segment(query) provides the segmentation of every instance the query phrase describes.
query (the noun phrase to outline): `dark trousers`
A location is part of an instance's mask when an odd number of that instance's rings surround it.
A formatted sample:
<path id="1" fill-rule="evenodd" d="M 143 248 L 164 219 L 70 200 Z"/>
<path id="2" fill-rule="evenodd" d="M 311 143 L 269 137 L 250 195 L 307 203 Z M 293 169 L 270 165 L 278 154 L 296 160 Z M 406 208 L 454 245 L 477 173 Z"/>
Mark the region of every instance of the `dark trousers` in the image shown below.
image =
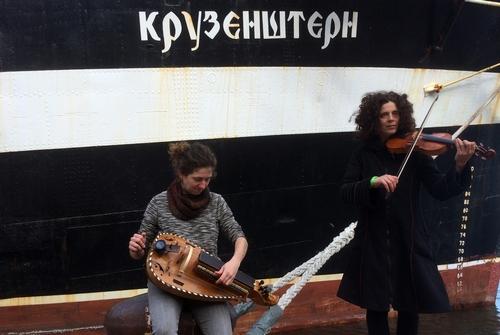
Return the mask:
<path id="1" fill-rule="evenodd" d="M 388 321 L 388 312 L 378 312 L 380 311 L 367 310 L 366 316 L 368 331 L 368 335 L 390 335 Z M 418 329 L 418 322 L 419 318 L 417 313 L 411 312 L 398 311 L 397 331 L 397 335 L 417 335 Z"/>

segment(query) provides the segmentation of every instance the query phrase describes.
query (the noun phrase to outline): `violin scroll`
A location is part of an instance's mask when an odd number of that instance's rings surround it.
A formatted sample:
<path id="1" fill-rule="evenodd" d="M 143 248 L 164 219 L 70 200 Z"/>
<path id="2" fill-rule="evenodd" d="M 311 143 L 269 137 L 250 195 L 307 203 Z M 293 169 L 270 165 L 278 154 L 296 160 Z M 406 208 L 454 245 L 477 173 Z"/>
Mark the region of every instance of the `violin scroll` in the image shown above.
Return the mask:
<path id="1" fill-rule="evenodd" d="M 479 157 L 483 160 L 486 160 L 495 157 L 496 153 L 497 152 L 493 149 L 489 147 L 485 147 L 482 143 L 479 143 L 476 147 L 475 155 Z"/>

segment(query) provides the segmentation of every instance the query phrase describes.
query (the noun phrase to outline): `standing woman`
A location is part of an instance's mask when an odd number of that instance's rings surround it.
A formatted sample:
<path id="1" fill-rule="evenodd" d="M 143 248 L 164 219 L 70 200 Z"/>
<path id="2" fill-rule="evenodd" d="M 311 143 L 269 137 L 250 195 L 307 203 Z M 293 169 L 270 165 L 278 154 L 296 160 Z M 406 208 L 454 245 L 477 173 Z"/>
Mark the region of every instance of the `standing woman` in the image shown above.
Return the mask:
<path id="1" fill-rule="evenodd" d="M 221 195 L 211 192 L 208 186 L 215 173 L 217 162 L 214 154 L 205 144 L 180 142 L 171 144 L 169 148 L 170 158 L 176 177 L 167 190 L 153 197 L 146 209 L 139 231 L 131 237 L 129 244 L 129 254 L 133 259 L 142 259 L 153 240 L 160 231 L 177 234 L 191 241 L 213 255 L 217 255 L 217 242 L 220 231 L 234 244 L 234 256 L 216 273 L 220 276 L 217 282 L 226 285 L 231 284 L 247 251 L 247 241 L 241 228 L 234 218 L 232 212 Z M 198 325 L 205 335 L 227 335 L 232 334 L 231 322 L 229 309 L 225 303 L 195 301 L 181 298 L 167 293 L 148 281 L 148 299 L 153 330 L 153 334 L 162 334 L 176 335 L 181 311 L 184 305 L 189 307 Z"/>
<path id="2" fill-rule="evenodd" d="M 424 187 L 435 199 L 444 200 L 463 192 L 470 180 L 470 172 L 467 163 L 475 150 L 475 142 L 456 140 L 455 164 L 445 173 L 439 172 L 432 158 L 416 151 L 410 158 L 400 179 L 396 175 L 406 154 L 392 154 L 385 148 L 385 143 L 391 136 L 403 136 L 416 130 L 412 105 L 407 99 L 407 95 L 381 91 L 367 94 L 363 97 L 355 118 L 357 133 L 363 144 L 352 154 L 341 185 L 341 196 L 343 200 L 357 206 L 359 210 L 359 218 L 353 242 L 353 256 L 340 285 L 338 296 L 367 310 L 366 316 L 369 335 L 389 335 L 387 315 L 391 305 L 398 313 L 397 335 L 417 335 L 418 313 L 436 313 L 450 311 L 450 306 L 446 291 L 431 252 L 429 232 L 424 222 L 416 220 L 420 188 Z"/>

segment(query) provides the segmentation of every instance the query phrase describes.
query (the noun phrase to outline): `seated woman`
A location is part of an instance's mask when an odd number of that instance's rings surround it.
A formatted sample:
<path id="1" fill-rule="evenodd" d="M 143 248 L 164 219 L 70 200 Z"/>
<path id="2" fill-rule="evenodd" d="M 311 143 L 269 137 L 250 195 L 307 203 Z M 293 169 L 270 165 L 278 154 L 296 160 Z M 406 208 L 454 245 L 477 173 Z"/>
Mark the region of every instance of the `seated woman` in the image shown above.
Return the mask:
<path id="1" fill-rule="evenodd" d="M 219 232 L 223 233 L 234 245 L 234 256 L 215 273 L 219 276 L 217 283 L 228 285 L 232 283 L 246 253 L 248 244 L 240 225 L 235 220 L 231 210 L 221 195 L 211 192 L 208 187 L 216 169 L 217 161 L 211 149 L 200 143 L 179 142 L 171 144 L 169 150 L 170 159 L 176 177 L 167 190 L 153 197 L 146 209 L 139 231 L 129 239 L 129 255 L 135 259 L 143 258 L 148 247 L 160 231 L 179 235 L 191 241 L 211 254 L 216 255 Z M 152 282 L 148 280 L 148 297 L 153 333 L 171 335 L 177 334 L 180 315 L 183 306 L 188 306 L 198 325 L 205 335 L 219 335 L 232 334 L 230 312 L 226 303 L 188 300 L 168 293 L 155 286 Z"/>

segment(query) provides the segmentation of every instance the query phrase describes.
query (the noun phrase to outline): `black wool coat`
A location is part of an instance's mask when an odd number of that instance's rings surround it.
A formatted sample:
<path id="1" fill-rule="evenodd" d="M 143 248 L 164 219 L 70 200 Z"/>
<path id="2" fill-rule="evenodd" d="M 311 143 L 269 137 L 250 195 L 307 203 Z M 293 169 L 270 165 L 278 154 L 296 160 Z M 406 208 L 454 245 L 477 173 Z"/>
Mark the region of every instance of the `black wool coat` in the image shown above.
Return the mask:
<path id="1" fill-rule="evenodd" d="M 396 175 L 405 155 L 389 153 L 379 140 L 365 143 L 353 153 L 342 182 L 341 195 L 343 201 L 359 206 L 359 217 L 353 241 L 353 254 L 349 265 L 343 276 L 338 293 L 339 297 L 363 308 L 379 311 L 388 311 L 391 304 L 395 310 L 428 313 L 446 312 L 450 310 L 449 299 L 431 252 L 429 233 L 424 222 L 416 219 L 420 187 L 424 187 L 436 199 L 445 200 L 464 191 L 470 180 L 470 168 L 466 165 L 461 174 L 457 173 L 453 164 L 446 174 L 439 171 L 432 158 L 418 152 L 413 153 L 407 164 L 394 193 L 387 197 L 385 190 L 370 188 L 370 177 L 387 174 Z"/>

